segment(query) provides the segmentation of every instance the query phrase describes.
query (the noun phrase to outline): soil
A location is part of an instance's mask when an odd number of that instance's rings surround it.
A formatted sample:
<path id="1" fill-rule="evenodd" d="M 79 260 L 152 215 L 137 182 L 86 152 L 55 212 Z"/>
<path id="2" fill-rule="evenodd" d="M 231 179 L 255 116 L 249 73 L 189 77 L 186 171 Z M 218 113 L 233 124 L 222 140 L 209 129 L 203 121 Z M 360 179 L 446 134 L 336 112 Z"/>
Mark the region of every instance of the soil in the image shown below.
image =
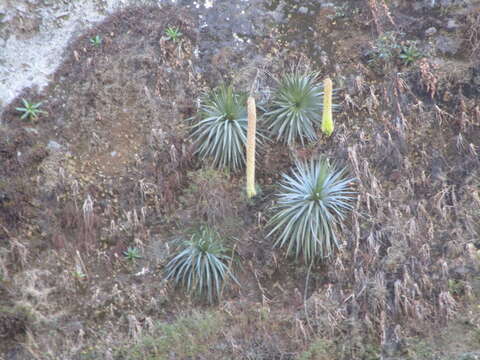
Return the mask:
<path id="1" fill-rule="evenodd" d="M 476 1 L 340 1 L 336 2 L 280 0 L 231 2 L 227 0 L 201 4 L 184 1 L 159 6 L 151 3 L 115 7 L 111 1 L 90 1 L 65 8 L 61 1 L 48 5 L 8 2 L 0 12 L 0 34 L 3 39 L 0 142 L 0 350 L 5 359 L 171 359 L 175 358 L 304 359 L 445 359 L 473 357 L 480 346 L 479 278 L 480 132 L 480 3 Z M 255 81 L 258 105 L 267 107 L 275 78 L 295 67 L 314 69 L 320 78 L 331 76 L 336 89 L 335 135 L 304 147 L 268 143 L 257 158 L 257 181 L 263 193 L 250 202 L 244 196 L 243 173 L 203 173 L 208 164 L 196 158 L 188 132 L 201 94 L 223 82 L 233 83 L 237 90 L 249 91 Z M 345 245 L 336 257 L 309 270 L 302 262 L 286 258 L 281 250 L 273 248 L 265 227 L 281 173 L 288 171 L 295 159 L 322 155 L 348 167 L 357 180 L 358 197 L 354 213 L 343 225 L 339 236 Z M 174 238 L 201 220 L 213 221 L 239 254 L 238 285 L 226 287 L 220 304 L 209 305 L 188 296 L 164 279 L 163 270 L 175 246 Z M 38 120 L 20 120 L 21 99 L 42 103 Z M 167 38 L 164 30 L 173 25 L 183 32 L 178 42 Z M 20 46 L 29 46 L 23 67 L 13 59 Z M 421 54 L 410 63 L 402 57 L 412 43 Z M 131 246 L 139 249 L 142 257 L 131 262 L 123 255 Z M 435 334 L 445 338 L 458 331 L 465 335 L 439 345 Z M 53 44 L 42 49 L 42 38 L 52 33 Z M 395 42 L 385 45 L 378 39 L 395 33 Z M 206 325 L 197 318 L 211 317 L 221 325 Z M 99 34 L 100 45 L 89 41 Z M 78 25 L 84 9 L 87 19 Z M 62 23 L 57 31 L 53 18 Z"/>

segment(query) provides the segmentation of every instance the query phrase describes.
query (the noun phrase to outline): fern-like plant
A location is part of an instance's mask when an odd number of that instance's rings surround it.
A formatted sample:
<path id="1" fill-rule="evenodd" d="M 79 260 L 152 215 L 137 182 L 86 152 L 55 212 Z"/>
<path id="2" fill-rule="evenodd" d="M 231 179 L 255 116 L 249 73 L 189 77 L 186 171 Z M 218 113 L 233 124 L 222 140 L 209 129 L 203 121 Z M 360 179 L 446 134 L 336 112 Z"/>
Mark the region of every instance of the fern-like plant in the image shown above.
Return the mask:
<path id="1" fill-rule="evenodd" d="M 313 141 L 317 139 L 316 128 L 320 126 L 323 106 L 323 87 L 317 80 L 318 74 L 314 72 L 304 72 L 294 71 L 277 81 L 277 87 L 273 96 L 273 103 L 269 112 L 265 114 L 267 127 L 277 141 L 281 141 L 290 145 L 299 140 L 303 145 L 305 140 L 309 141 Z"/>
<path id="2" fill-rule="evenodd" d="M 247 128 L 248 126 L 246 102 L 247 98 L 246 94 L 234 92 L 232 86 L 223 85 L 205 95 L 201 100 L 198 123 L 194 124 L 191 138 L 193 139 L 197 154 L 202 158 L 211 158 L 215 167 L 226 167 L 235 171 L 243 167 L 245 163 L 245 150 L 247 139 Z"/>
<path id="3" fill-rule="evenodd" d="M 347 177 L 345 169 L 337 169 L 334 165 L 330 165 L 327 160 L 321 159 L 308 162 L 297 161 L 291 175 L 283 174 L 283 178 L 280 184 L 281 191 L 275 208 L 276 212 L 267 224 L 271 229 L 268 236 L 276 235 L 274 246 L 287 247 L 287 255 L 303 256 L 306 263 L 311 263 L 317 260 L 331 256 L 340 245 L 335 233 L 337 227 L 345 218 L 347 212 L 351 210 L 355 192 L 351 189 L 350 185 L 354 179 Z"/>
<path id="4" fill-rule="evenodd" d="M 238 283 L 229 266 L 232 261 L 232 251 L 223 246 L 221 238 L 217 231 L 207 226 L 202 226 L 193 232 L 188 240 L 183 242 L 180 248 L 179 253 L 172 258 L 166 266 L 166 279 L 172 279 L 176 285 L 184 287 L 186 291 L 208 299 L 207 300 L 211 303 L 220 297 L 221 290 L 224 282 L 229 278 Z"/>

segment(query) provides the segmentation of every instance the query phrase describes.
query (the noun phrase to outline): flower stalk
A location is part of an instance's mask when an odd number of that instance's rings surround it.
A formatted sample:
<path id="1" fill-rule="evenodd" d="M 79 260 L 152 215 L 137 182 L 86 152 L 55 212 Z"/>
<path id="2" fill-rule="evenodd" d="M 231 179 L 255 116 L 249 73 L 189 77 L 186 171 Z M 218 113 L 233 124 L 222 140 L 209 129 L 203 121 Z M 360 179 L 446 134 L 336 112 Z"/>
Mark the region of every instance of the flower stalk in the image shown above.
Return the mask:
<path id="1" fill-rule="evenodd" d="M 246 158 L 246 180 L 247 184 L 246 188 L 247 196 L 250 199 L 256 195 L 255 184 L 255 148 L 256 126 L 256 109 L 255 100 L 253 96 L 249 96 L 247 102 L 248 122 L 247 135 Z"/>
<path id="2" fill-rule="evenodd" d="M 323 133 L 329 136 L 333 133 L 334 129 L 334 125 L 332 117 L 332 92 L 333 86 L 332 82 L 330 78 L 326 78 L 324 81 L 324 99 L 322 125 L 321 129 Z"/>

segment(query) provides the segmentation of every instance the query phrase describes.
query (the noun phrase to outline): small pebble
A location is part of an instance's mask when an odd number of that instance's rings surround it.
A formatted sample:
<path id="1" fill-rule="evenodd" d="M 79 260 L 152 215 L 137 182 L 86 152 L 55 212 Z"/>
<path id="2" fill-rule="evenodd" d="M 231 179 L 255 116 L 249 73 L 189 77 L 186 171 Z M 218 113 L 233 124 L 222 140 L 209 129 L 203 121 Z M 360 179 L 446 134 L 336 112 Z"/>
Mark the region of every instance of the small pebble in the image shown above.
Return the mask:
<path id="1" fill-rule="evenodd" d="M 429 37 L 432 36 L 437 33 L 437 29 L 435 27 L 431 27 L 429 28 L 425 31 L 425 35 Z"/>
<path id="2" fill-rule="evenodd" d="M 30 127 L 26 127 L 25 130 L 30 133 L 37 135 L 39 134 L 38 130 L 34 128 Z"/>
<path id="3" fill-rule="evenodd" d="M 52 140 L 50 140 L 47 145 L 47 148 L 50 150 L 60 150 L 62 147 L 63 146 L 58 143 Z"/>
<path id="4" fill-rule="evenodd" d="M 459 26 L 455 20 L 453 19 L 449 19 L 447 23 L 446 28 L 449 30 L 454 30 L 458 28 Z"/>
<path id="5" fill-rule="evenodd" d="M 307 14 L 308 12 L 308 8 L 303 6 L 301 6 L 298 10 L 299 13 L 303 14 Z"/>

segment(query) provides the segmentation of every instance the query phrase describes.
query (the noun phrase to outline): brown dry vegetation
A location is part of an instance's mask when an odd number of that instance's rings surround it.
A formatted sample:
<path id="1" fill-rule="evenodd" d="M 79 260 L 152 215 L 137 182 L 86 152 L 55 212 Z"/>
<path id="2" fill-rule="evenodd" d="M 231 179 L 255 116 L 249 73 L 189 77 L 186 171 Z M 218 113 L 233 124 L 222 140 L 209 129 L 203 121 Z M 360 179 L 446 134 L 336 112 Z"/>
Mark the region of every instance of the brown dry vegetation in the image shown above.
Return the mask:
<path id="1" fill-rule="evenodd" d="M 258 359 L 449 359 L 480 348 L 479 274 L 480 222 L 480 133 L 479 76 L 480 22 L 478 12 L 451 8 L 417 11 L 407 2 L 394 7 L 384 0 L 371 0 L 318 10 L 305 27 L 307 15 L 294 13 L 283 26 L 270 25 L 270 33 L 254 36 L 243 54 L 232 46 L 211 50 L 213 57 L 194 56 L 194 50 L 206 35 L 197 29 L 195 16 L 176 7 L 129 9 L 117 14 L 71 43 L 65 60 L 47 89 L 39 93 L 30 88 L 6 109 L 0 133 L 0 348 L 6 359 Z M 335 114 L 336 128 L 333 136 L 301 149 L 269 144 L 257 159 L 257 180 L 264 192 L 253 203 L 245 200 L 243 174 L 230 174 L 208 168 L 192 155 L 187 119 L 196 112 L 196 99 L 203 90 L 216 85 L 219 78 L 248 89 L 257 69 L 276 75 L 299 63 L 331 77 L 338 88 L 336 99 L 343 107 Z M 306 268 L 273 248 L 264 228 L 279 175 L 288 169 L 295 157 L 306 158 L 321 153 L 346 165 L 358 180 L 356 208 L 339 235 L 346 244 L 334 259 L 314 268 L 305 289 Z M 217 226 L 239 253 L 238 286 L 230 284 L 218 305 L 208 306 L 166 283 L 162 270 L 171 251 L 171 237 L 201 220 Z M 408 66 L 399 59 L 396 47 L 391 58 L 377 60 L 376 40 L 388 31 L 397 33 L 399 46 L 416 39 L 424 56 Z M 21 122 L 15 109 L 20 98 L 43 100 L 48 113 L 32 124 Z M 461 44 L 461 51 L 448 56 L 435 50 L 435 42 L 423 34 L 433 24 Z M 184 35 L 178 44 L 163 38 L 166 25 L 179 26 Z M 130 245 L 140 249 L 142 258 L 130 263 L 121 255 Z M 259 82 L 258 97 L 267 96 L 272 80 L 266 75 Z M 444 31 L 441 24 L 452 17 L 460 25 L 454 32 Z M 88 39 L 102 33 L 102 46 L 92 47 Z M 60 150 L 46 146 L 53 139 L 63 146 Z M 286 12 L 297 8 L 287 1 Z"/>

